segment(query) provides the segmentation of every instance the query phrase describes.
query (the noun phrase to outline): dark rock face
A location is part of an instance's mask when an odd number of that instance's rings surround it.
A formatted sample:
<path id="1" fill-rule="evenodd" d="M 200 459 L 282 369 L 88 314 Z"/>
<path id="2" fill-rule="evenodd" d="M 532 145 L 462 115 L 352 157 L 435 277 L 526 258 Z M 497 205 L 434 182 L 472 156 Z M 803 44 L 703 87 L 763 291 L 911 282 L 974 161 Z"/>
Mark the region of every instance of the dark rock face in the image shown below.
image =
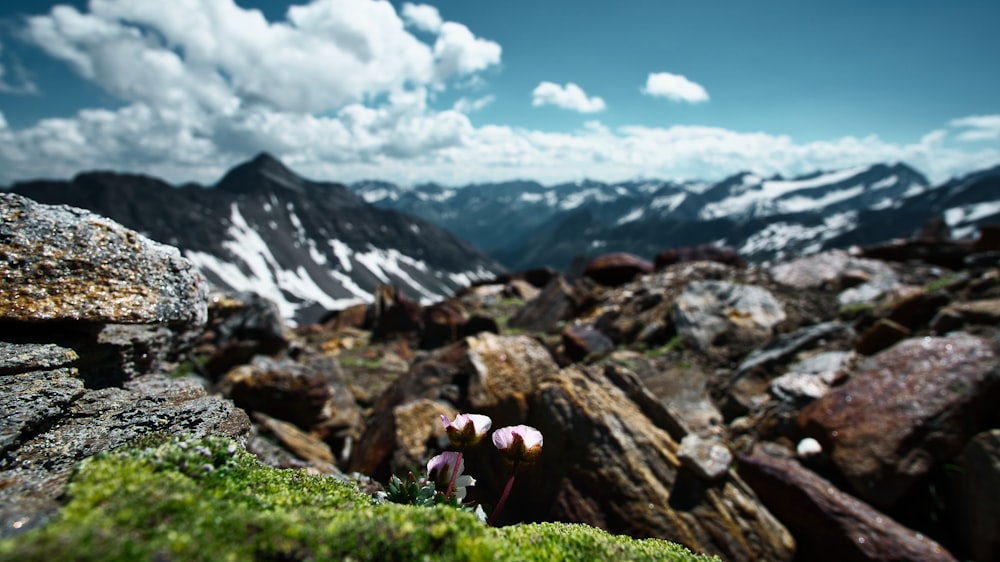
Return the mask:
<path id="1" fill-rule="evenodd" d="M 700 261 L 712 261 L 733 267 L 740 268 L 746 267 L 746 262 L 734 248 L 717 246 L 712 244 L 699 245 L 665 250 L 658 253 L 655 258 L 654 263 L 656 269 L 661 269 L 673 264 Z"/>
<path id="2" fill-rule="evenodd" d="M 0 297 L 0 320 L 35 322 L 50 320 L 76 320 L 112 323 L 203 323 L 206 318 L 207 283 L 202 275 L 173 248 L 158 244 L 111 221 L 85 211 L 68 207 L 43 205 L 14 194 L 0 193 L 0 274 L 6 289 Z"/>
<path id="3" fill-rule="evenodd" d="M 563 277 L 560 276 L 549 282 L 536 298 L 525 304 L 510 320 L 510 326 L 533 331 L 547 332 L 556 328 L 560 322 L 569 318 L 575 313 L 578 302 L 578 297 L 574 289 Z"/>
<path id="4" fill-rule="evenodd" d="M 860 497 L 879 507 L 890 507 L 937 462 L 949 459 L 958 453 L 973 431 L 989 419 L 1000 397 L 1000 367 L 994 347 L 989 341 L 966 334 L 907 340 L 869 359 L 849 381 L 802 410 L 798 420 L 808 434 L 830 449 L 833 461 Z"/>
<path id="5" fill-rule="evenodd" d="M 786 523 L 800 546 L 799 559 L 821 562 L 874 561 L 928 561 L 950 562 L 956 560 L 942 546 L 922 535 L 901 525 L 883 513 L 839 490 L 830 483 L 792 460 L 773 456 L 757 449 L 751 454 L 739 457 L 739 473 L 753 488 L 767 507 L 782 521 Z"/>
<path id="6" fill-rule="evenodd" d="M 1000 429 L 993 429 L 974 436 L 956 459 L 957 470 L 952 476 L 950 500 L 957 512 L 953 522 L 956 532 L 962 539 L 968 550 L 976 560 L 997 560 L 1000 556 L 1000 536 L 995 532 L 1000 526 L 1000 512 L 996 509 L 1000 502 Z"/>
<path id="7" fill-rule="evenodd" d="M 0 194 L 0 256 L 0 391 L 0 535 L 22 532 L 44 523 L 59 506 L 58 499 L 76 461 L 152 434 L 224 435 L 244 439 L 250 427 L 246 414 L 226 401 L 210 395 L 193 379 L 173 379 L 161 372 L 175 346 L 189 340 L 184 334 L 206 319 L 207 293 L 204 278 L 174 250 L 158 245 L 110 221 L 76 209 L 38 205 L 14 195 Z"/>

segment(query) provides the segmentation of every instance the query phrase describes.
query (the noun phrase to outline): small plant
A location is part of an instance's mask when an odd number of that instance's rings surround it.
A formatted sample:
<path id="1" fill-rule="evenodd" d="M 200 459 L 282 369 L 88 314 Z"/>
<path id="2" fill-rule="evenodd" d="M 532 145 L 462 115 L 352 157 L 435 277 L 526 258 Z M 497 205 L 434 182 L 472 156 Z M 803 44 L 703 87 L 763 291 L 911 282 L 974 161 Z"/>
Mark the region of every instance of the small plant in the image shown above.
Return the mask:
<path id="1" fill-rule="evenodd" d="M 541 453 L 543 439 L 541 432 L 532 427 L 524 425 L 511 426 L 498 429 L 493 434 L 492 440 L 504 460 L 511 468 L 511 475 L 499 500 L 489 519 L 481 506 L 465 505 L 463 501 L 467 494 L 467 487 L 475 485 L 476 481 L 471 475 L 464 474 L 464 451 L 481 443 L 492 425 L 492 420 L 487 416 L 475 414 L 458 414 L 453 421 L 442 415 L 441 419 L 451 444 L 458 451 L 447 451 L 428 460 L 426 476 L 419 478 L 411 472 L 405 481 L 393 474 L 383 495 L 386 500 L 396 503 L 428 507 L 436 505 L 449 505 L 475 513 L 480 520 L 492 524 L 493 519 L 506 502 L 518 470 L 532 465 Z"/>

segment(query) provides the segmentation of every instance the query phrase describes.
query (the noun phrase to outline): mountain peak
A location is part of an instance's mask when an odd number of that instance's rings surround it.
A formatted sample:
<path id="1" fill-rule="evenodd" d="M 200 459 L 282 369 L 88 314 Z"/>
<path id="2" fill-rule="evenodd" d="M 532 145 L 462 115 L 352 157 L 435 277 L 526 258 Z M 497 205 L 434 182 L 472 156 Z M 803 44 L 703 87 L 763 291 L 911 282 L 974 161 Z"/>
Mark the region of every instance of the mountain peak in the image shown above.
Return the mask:
<path id="1" fill-rule="evenodd" d="M 252 159 L 231 169 L 216 185 L 217 189 L 232 193 L 249 193 L 273 191 L 285 189 L 300 192 L 305 190 L 306 181 L 286 166 L 279 160 L 267 152 L 261 152 Z"/>

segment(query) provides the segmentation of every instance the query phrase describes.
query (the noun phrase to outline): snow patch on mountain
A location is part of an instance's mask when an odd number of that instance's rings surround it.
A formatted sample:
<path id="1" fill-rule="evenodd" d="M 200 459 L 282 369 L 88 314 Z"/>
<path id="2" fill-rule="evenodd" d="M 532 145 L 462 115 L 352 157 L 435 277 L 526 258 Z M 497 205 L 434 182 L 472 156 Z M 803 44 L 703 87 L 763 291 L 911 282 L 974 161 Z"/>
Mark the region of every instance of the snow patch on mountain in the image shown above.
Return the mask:
<path id="1" fill-rule="evenodd" d="M 858 212 L 850 211 L 825 217 L 823 224 L 811 227 L 796 223 L 781 221 L 770 224 L 747 239 L 739 249 L 740 254 L 746 255 L 762 253 L 772 253 L 778 260 L 793 251 L 802 255 L 808 255 L 822 250 L 822 241 L 833 238 L 856 227 Z"/>
<path id="2" fill-rule="evenodd" d="M 762 180 L 756 176 L 745 175 L 742 184 L 748 188 L 742 191 L 734 189 L 734 195 L 720 201 L 707 204 L 700 213 L 701 218 L 712 219 L 727 216 L 734 217 L 756 213 L 760 215 L 773 214 L 777 209 L 774 205 L 775 200 L 789 193 L 832 185 L 846 181 L 868 170 L 871 166 L 862 166 L 818 175 L 810 178 L 794 180 Z"/>

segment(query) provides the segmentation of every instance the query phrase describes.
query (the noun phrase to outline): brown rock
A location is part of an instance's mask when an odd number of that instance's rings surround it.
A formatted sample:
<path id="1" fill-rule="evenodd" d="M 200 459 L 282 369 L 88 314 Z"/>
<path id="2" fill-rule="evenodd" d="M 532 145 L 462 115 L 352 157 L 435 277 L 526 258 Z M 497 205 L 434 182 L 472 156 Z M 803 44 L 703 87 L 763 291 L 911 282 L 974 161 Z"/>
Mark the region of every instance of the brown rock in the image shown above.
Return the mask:
<path id="1" fill-rule="evenodd" d="M 613 533 L 622 533 L 637 537 L 657 537 L 677 541 L 699 552 L 714 553 L 729 561 L 752 560 L 792 560 L 795 544 L 782 525 L 760 506 L 739 478 L 728 474 L 720 481 L 709 484 L 681 466 L 677 443 L 664 430 L 654 425 L 628 397 L 598 374 L 571 366 L 545 381 L 532 396 L 530 414 L 523 422 L 538 428 L 545 437 L 545 446 L 537 464 L 521 474 L 501 519 L 505 522 L 528 520 L 554 520 L 598 525 Z M 483 469 L 480 486 L 497 493 L 508 476 L 501 466 L 476 464 L 478 477 Z"/>
<path id="2" fill-rule="evenodd" d="M 933 328 L 940 333 L 955 330 L 969 324 L 996 325 L 1000 324 L 1000 299 L 988 299 L 952 304 L 942 309 L 932 323 Z"/>
<path id="3" fill-rule="evenodd" d="M 851 379 L 800 411 L 798 421 L 808 435 L 819 440 L 832 455 L 833 461 L 861 497 L 879 507 L 890 507 L 938 462 L 953 457 L 993 412 L 1000 398 L 1000 369 L 995 351 L 987 340 L 965 334 L 947 337 L 907 340 L 869 359 Z"/>
<path id="4" fill-rule="evenodd" d="M 792 460 L 769 455 L 757 448 L 751 454 L 738 457 L 739 473 L 754 490 L 770 511 L 789 527 L 799 546 L 798 559 L 820 562 L 886 561 L 949 562 L 956 560 L 943 547 L 919 533 L 905 527 L 861 501 L 840 491 L 830 483 Z"/>
<path id="5" fill-rule="evenodd" d="M 587 264 L 583 274 L 601 285 L 615 287 L 623 285 L 631 281 L 637 276 L 650 273 L 655 269 L 653 263 L 634 255 L 626 253 L 614 253 L 604 255 L 594 259 Z"/>
<path id="6" fill-rule="evenodd" d="M 511 327 L 520 328 L 534 332 L 550 332 L 555 330 L 560 323 L 572 317 L 576 310 L 578 299 L 573 287 L 568 284 L 564 278 L 558 276 L 546 286 L 536 298 L 528 302 L 511 317 L 509 323 Z"/>
<path id="7" fill-rule="evenodd" d="M 855 350 L 862 355 L 871 355 L 887 348 L 907 338 L 911 335 L 911 330 L 898 323 L 886 318 L 882 318 L 863 333 L 858 339 L 855 345 Z"/>
<path id="8" fill-rule="evenodd" d="M 588 358 L 595 358 L 606 354 L 614 349 L 614 344 L 609 338 L 599 331 L 587 326 L 571 324 L 562 331 L 562 340 L 565 354 L 573 361 L 582 361 Z"/>
<path id="9" fill-rule="evenodd" d="M 301 459 L 311 464 L 315 469 L 325 473 L 334 473 L 338 472 L 333 464 L 335 459 L 332 452 L 327 444 L 313 436 L 301 430 L 294 425 L 271 417 L 256 411 L 252 417 L 259 427 L 274 435 L 283 446 Z"/>
<path id="10" fill-rule="evenodd" d="M 220 387 L 239 407 L 252 412 L 262 412 L 273 417 L 294 423 L 305 430 L 320 421 L 323 410 L 331 396 L 331 391 L 323 375 L 288 359 L 276 360 L 258 355 L 251 364 L 238 367 L 227 374 Z"/>
<path id="11" fill-rule="evenodd" d="M 463 334 L 466 319 L 461 309 L 454 305 L 442 302 L 424 308 L 422 312 L 422 329 L 419 346 L 423 349 L 433 349 L 458 340 Z"/>
<path id="12" fill-rule="evenodd" d="M 971 439 L 955 462 L 957 469 L 949 472 L 952 485 L 951 502 L 954 513 L 953 523 L 955 531 L 964 541 L 966 547 L 976 560 L 1000 560 L 1000 512 L 998 508 L 1000 504 L 1000 429 L 994 429 L 976 435 Z"/>
<path id="13" fill-rule="evenodd" d="M 913 288 L 905 292 L 897 299 L 889 304 L 885 317 L 911 330 L 917 329 L 925 325 L 932 319 L 939 309 L 949 303 L 949 296 L 943 292 L 930 292 L 921 288 Z"/>

